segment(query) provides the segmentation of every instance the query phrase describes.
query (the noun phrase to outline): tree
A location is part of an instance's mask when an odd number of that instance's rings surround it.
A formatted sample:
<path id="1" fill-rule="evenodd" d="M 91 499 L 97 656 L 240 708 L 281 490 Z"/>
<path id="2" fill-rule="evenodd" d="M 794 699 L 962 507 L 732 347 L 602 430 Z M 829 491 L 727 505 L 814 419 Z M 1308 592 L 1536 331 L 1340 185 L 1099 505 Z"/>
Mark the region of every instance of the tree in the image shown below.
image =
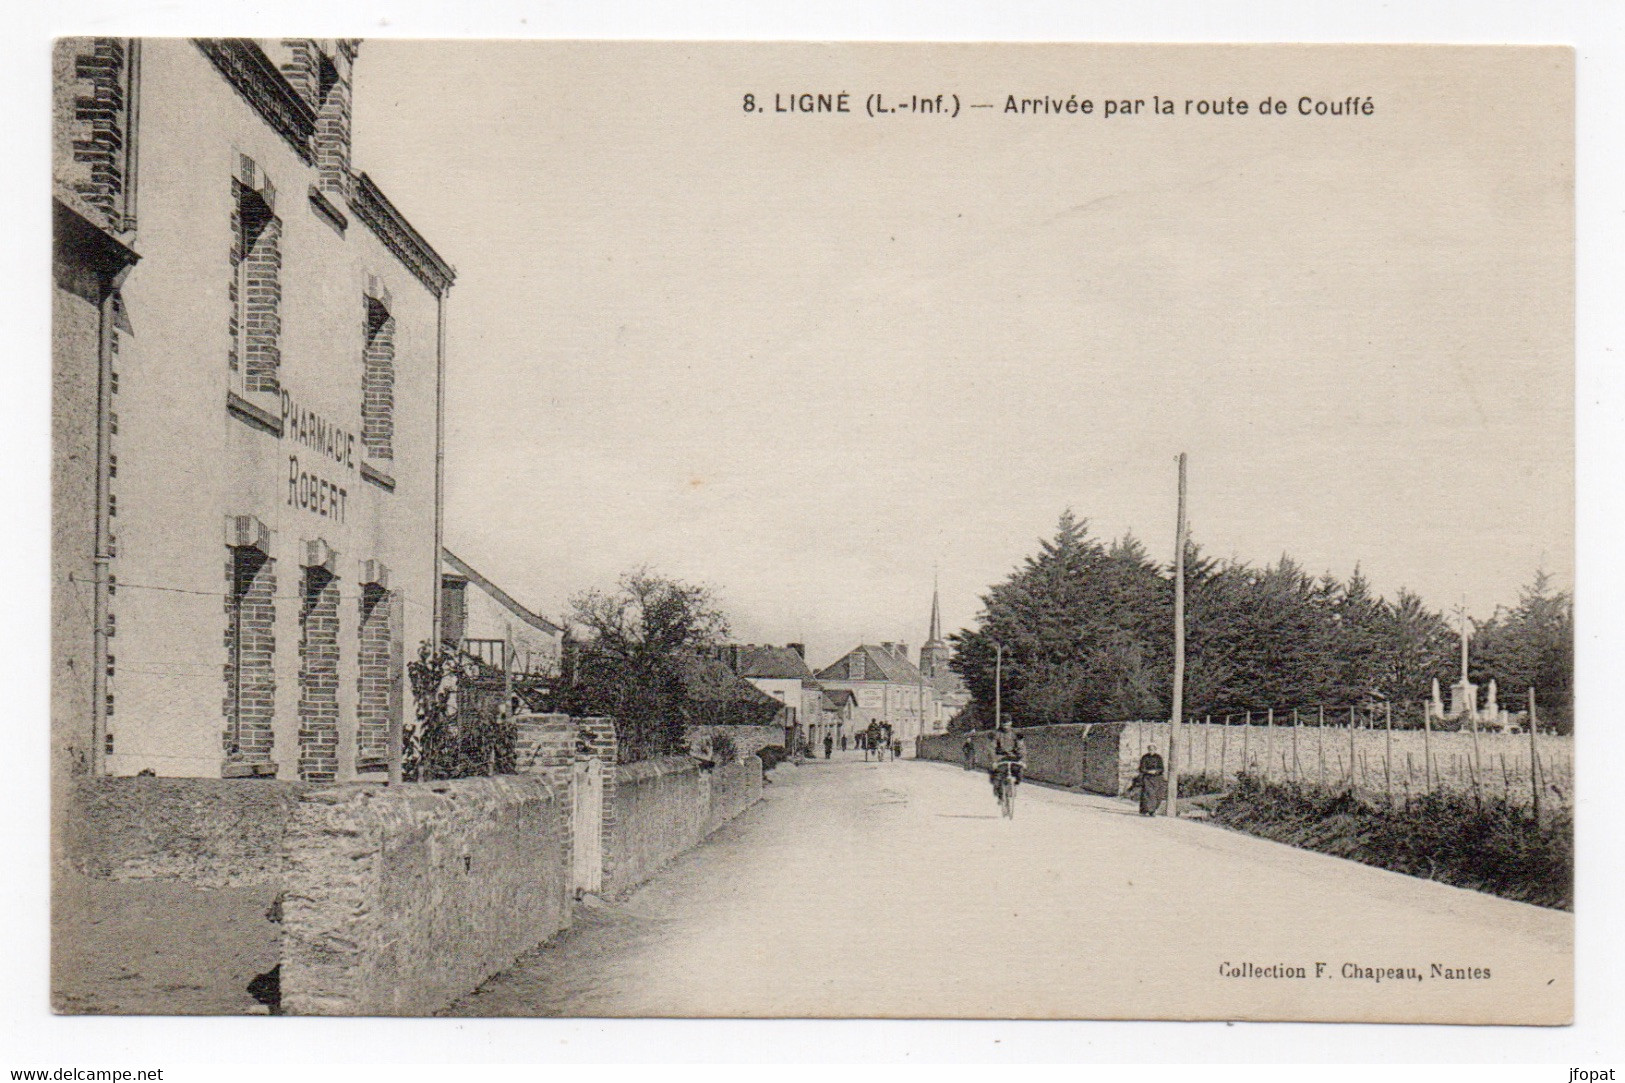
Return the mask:
<path id="1" fill-rule="evenodd" d="M 1428 695 L 1433 679 L 1452 680 L 1455 640 L 1444 618 L 1405 589 L 1392 604 L 1376 594 L 1358 565 L 1345 583 L 1329 573 L 1314 577 L 1286 554 L 1266 567 L 1206 558 L 1193 540 L 1185 553 L 1187 636 L 1185 709 L 1188 716 L 1320 706 L 1344 708 L 1380 700 L 1412 703 Z M 985 594 L 977 627 L 954 635 L 953 665 L 974 696 L 972 717 L 984 726 L 993 720 L 995 647 L 1002 646 L 1004 711 L 1023 724 L 1165 718 L 1169 710 L 1172 661 L 1172 568 L 1156 566 L 1131 534 L 1105 546 L 1089 537 L 1086 523 L 1067 511 L 1036 553 Z M 1535 684 L 1547 718 L 1563 725 L 1572 697 L 1572 602 L 1542 575 L 1525 591 L 1516 610 L 1501 612 L 1480 628 L 1479 668 L 1510 692 Z"/>
<path id="2" fill-rule="evenodd" d="M 1452 679 L 1456 647 L 1454 634 L 1442 615 L 1427 608 L 1418 595 L 1402 588 L 1393 604 L 1379 614 L 1375 627 L 1377 691 L 1382 697 L 1396 704 L 1427 698 L 1435 678 L 1445 685 Z"/>
<path id="3" fill-rule="evenodd" d="M 967 680 L 980 721 L 992 721 L 996 648 L 1003 647 L 1003 701 L 1007 712 L 1022 725 L 1104 721 L 1131 716 L 1155 717 L 1166 702 L 1166 678 L 1159 679 L 1158 650 L 1153 638 L 1171 626 L 1171 596 L 1167 585 L 1136 539 L 1126 536 L 1108 547 L 1089 537 L 1087 525 L 1069 510 L 1062 513 L 1054 536 L 1039 542 L 1039 551 L 983 597 L 984 610 L 978 628 L 955 634 L 952 666 Z"/>
<path id="4" fill-rule="evenodd" d="M 1573 638 L 1572 595 L 1553 589 L 1551 576 L 1541 568 L 1530 585 L 1522 589 L 1518 606 L 1511 610 L 1498 609 L 1490 619 L 1477 625 L 1471 670 L 1472 679 L 1481 683 L 1495 678 L 1504 703 L 1512 707 L 1512 696 L 1522 696 L 1529 687 L 1536 688 L 1538 708 L 1543 722 L 1555 724 L 1564 732 L 1572 730 Z"/>
<path id="5" fill-rule="evenodd" d="M 676 581 L 641 568 L 622 575 L 614 591 L 590 590 L 571 599 L 568 621 L 585 632 L 578 640 L 572 635 L 570 656 L 566 662 L 565 710 L 577 715 L 606 715 L 614 718 L 624 758 L 634 759 L 680 751 L 684 746 L 684 728 L 700 695 L 696 683 L 710 673 L 700 661 L 713 654 L 729 635 L 729 624 L 708 588 Z"/>

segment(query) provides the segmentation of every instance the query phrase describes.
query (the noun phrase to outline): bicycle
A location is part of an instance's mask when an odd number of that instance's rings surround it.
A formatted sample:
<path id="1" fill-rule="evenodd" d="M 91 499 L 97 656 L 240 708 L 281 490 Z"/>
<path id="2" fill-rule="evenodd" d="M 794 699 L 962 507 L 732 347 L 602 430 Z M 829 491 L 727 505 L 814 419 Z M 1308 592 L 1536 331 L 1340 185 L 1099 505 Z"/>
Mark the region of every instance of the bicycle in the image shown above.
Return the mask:
<path id="1" fill-rule="evenodd" d="M 1019 783 L 1019 763 L 1011 760 L 1001 760 L 995 769 L 993 782 L 996 797 L 1003 818 L 1014 819 L 1016 790 Z"/>

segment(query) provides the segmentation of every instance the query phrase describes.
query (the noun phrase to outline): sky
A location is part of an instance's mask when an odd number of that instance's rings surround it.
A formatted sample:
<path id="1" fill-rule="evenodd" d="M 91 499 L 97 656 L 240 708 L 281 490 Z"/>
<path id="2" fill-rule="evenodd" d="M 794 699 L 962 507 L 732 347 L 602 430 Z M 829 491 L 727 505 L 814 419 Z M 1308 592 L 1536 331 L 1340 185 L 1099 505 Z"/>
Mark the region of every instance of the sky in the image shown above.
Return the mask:
<path id="1" fill-rule="evenodd" d="M 1487 616 L 1544 567 L 1566 589 L 1574 580 L 1572 80 L 1563 51 L 866 47 L 367 41 L 355 72 L 354 158 L 459 272 L 448 306 L 447 545 L 533 608 L 557 619 L 572 595 L 640 566 L 713 587 L 742 641 L 807 643 L 814 664 L 829 663 L 858 641 L 923 641 L 935 575 L 948 631 L 973 623 L 986 588 L 1011 572 L 1070 507 L 1102 539 L 1132 531 L 1158 560 L 1173 553 L 1177 453 L 1188 452 L 1192 534 L 1210 555 L 1264 564 L 1287 552 L 1312 572 L 1347 577 L 1357 564 L 1383 594 L 1415 589 L 1433 606 Z M 877 90 L 889 100 L 944 92 L 996 107 L 947 116 L 866 116 L 863 100 Z M 1154 116 L 1154 98 L 1248 100 L 1249 116 Z M 780 114 L 774 94 L 848 91 L 854 114 Z M 1011 115 L 1006 99 L 1074 95 L 1095 101 L 1093 114 Z M 1297 117 L 1300 97 L 1371 97 L 1371 116 Z M 1105 99 L 1146 101 L 1139 115 L 1103 117 Z M 1258 116 L 1263 97 L 1291 101 L 1287 116 Z"/>

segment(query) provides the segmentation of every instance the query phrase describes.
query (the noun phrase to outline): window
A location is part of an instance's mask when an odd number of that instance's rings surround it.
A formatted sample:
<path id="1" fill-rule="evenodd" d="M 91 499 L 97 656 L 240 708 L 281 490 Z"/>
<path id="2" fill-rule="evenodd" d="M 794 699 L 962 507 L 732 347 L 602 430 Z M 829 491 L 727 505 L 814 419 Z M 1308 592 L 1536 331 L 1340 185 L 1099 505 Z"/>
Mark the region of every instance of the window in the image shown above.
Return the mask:
<path id="1" fill-rule="evenodd" d="M 395 379 L 395 321 L 389 310 L 389 293 L 375 279 L 370 281 L 364 306 L 364 334 L 362 396 L 362 439 L 364 451 L 370 458 L 388 460 L 393 458 L 393 391 Z"/>
<path id="2" fill-rule="evenodd" d="M 232 546 L 227 571 L 230 590 L 226 599 L 226 682 L 224 751 L 228 763 L 269 763 L 272 751 L 272 720 L 274 711 L 275 607 L 276 580 L 273 561 L 260 549 L 248 546 Z"/>
<path id="3" fill-rule="evenodd" d="M 241 395 L 279 392 L 280 342 L 280 221 L 274 214 L 275 190 L 249 157 L 240 154 L 232 184 L 234 196 L 231 258 L 232 278 L 229 286 L 231 390 Z"/>

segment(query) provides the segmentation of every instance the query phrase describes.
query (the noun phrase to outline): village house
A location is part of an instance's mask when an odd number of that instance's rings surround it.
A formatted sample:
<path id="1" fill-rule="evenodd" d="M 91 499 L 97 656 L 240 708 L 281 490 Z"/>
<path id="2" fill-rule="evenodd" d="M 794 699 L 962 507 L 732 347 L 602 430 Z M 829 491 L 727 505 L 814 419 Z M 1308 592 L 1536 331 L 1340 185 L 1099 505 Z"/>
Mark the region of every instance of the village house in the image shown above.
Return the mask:
<path id="1" fill-rule="evenodd" d="M 720 658 L 734 674 L 778 703 L 780 708 L 773 723 L 784 731 L 787 749 L 793 750 L 810 739 L 809 725 L 820 708 L 811 670 L 806 665 L 803 645 L 791 643 L 784 646 L 730 644 L 721 649 Z"/>
<path id="2" fill-rule="evenodd" d="M 475 656 L 492 669 L 520 677 L 544 680 L 558 676 L 564 629 L 522 605 L 447 548 L 441 550 L 445 569 L 441 577 L 441 642 Z"/>
<path id="3" fill-rule="evenodd" d="M 350 103 L 359 42 L 349 39 L 78 39 L 55 44 L 54 163 L 56 229 L 54 347 L 57 498 L 53 513 L 56 682 L 52 732 L 59 760 L 94 774 L 277 778 L 321 782 L 382 775 L 398 757 L 407 651 L 434 636 L 439 590 L 444 305 L 454 272 L 350 158 Z"/>
<path id="4" fill-rule="evenodd" d="M 826 694 L 848 692 L 856 702 L 843 708 L 848 712 L 853 734 L 873 723 L 890 726 L 894 739 L 900 740 L 910 753 L 918 736 L 945 732 L 949 721 L 969 704 L 971 697 L 961 678 L 949 668 L 951 649 L 942 635 L 939 594 L 934 586 L 927 640 L 920 651 L 918 667 L 909 660 L 907 643 L 862 644 L 817 673 L 817 682 Z"/>
<path id="5" fill-rule="evenodd" d="M 853 723 L 860 731 L 872 723 L 890 726 L 894 740 L 901 741 L 906 752 L 912 753 L 914 742 L 926 730 L 927 720 L 934 712 L 934 689 L 917 667 L 908 660 L 906 644 L 886 642 L 881 644 L 862 644 L 817 673 L 817 681 L 825 691 L 848 691 L 854 695 Z"/>

